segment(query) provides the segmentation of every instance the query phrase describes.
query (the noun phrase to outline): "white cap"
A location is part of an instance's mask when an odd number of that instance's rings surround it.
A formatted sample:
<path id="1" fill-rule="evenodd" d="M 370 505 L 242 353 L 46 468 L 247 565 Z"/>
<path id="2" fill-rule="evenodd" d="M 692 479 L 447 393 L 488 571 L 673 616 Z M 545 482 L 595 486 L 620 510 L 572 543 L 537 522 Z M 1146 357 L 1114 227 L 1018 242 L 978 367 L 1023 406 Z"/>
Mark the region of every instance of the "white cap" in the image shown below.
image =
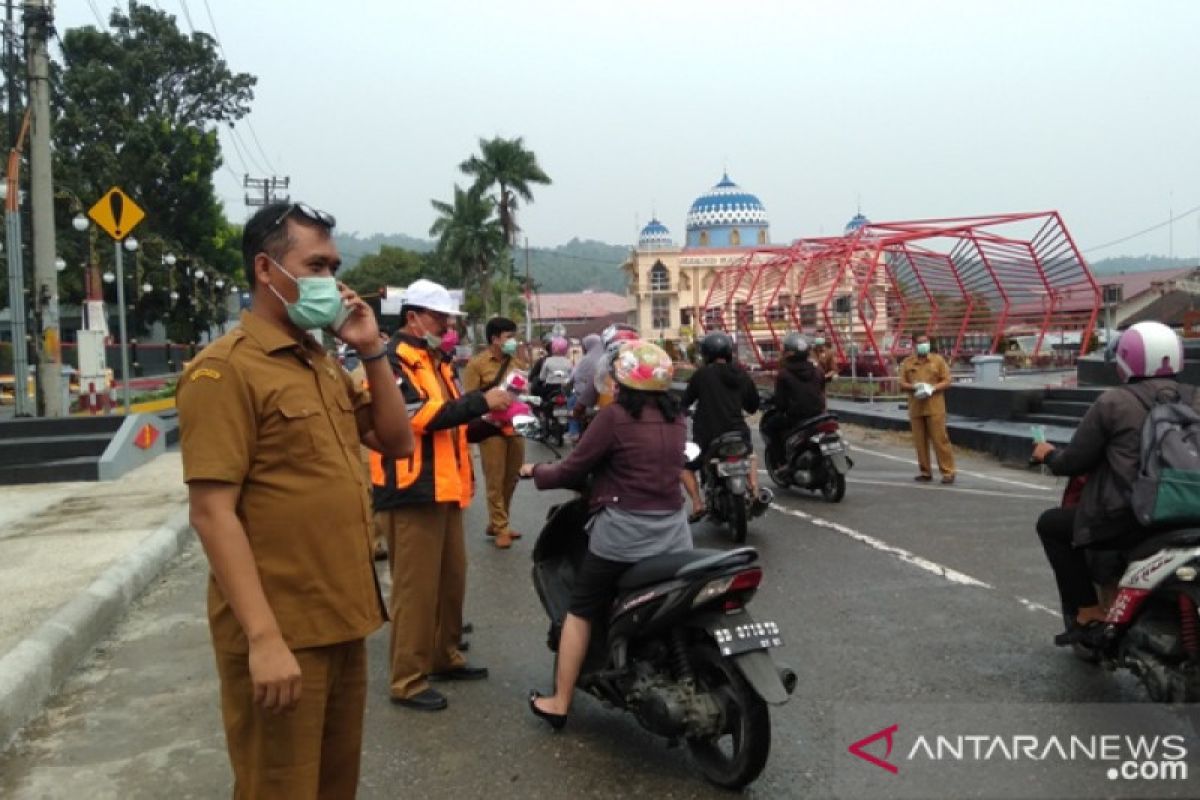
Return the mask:
<path id="1" fill-rule="evenodd" d="M 457 303 L 446 288 L 432 281 L 425 279 L 419 279 L 408 286 L 404 294 L 403 304 L 415 306 L 432 311 L 458 316 L 464 315 L 459 308 Z"/>

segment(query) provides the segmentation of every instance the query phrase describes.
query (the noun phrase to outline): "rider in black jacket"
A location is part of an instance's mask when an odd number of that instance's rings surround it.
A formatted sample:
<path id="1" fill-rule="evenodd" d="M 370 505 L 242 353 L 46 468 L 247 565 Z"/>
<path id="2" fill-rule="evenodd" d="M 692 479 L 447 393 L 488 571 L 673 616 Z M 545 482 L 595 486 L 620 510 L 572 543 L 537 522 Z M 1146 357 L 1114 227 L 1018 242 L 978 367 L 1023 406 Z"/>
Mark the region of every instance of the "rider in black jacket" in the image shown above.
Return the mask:
<path id="1" fill-rule="evenodd" d="M 791 332 L 784 337 L 782 344 L 783 358 L 776 376 L 774 403 L 780 413 L 772 418 L 763 432 L 771 452 L 768 460 L 770 464 L 780 464 L 785 457 L 784 448 L 787 436 L 797 423 L 823 413 L 826 407 L 823 375 L 820 368 L 809 359 L 809 346 L 807 340 L 797 332 Z"/>

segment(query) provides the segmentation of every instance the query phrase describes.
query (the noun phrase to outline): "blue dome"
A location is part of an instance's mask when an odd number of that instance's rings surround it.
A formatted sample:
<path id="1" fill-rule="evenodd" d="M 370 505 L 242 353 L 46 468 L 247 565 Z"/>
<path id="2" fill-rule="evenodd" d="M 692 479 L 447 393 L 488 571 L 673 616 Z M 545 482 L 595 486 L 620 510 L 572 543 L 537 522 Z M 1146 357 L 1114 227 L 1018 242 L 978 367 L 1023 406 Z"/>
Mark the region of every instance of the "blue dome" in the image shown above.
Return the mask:
<path id="1" fill-rule="evenodd" d="M 765 244 L 768 224 L 765 207 L 756 196 L 743 190 L 725 174 L 720 182 L 693 202 L 686 219 L 688 245 L 714 247 L 745 246 Z"/>
<path id="2" fill-rule="evenodd" d="M 846 225 L 844 229 L 844 234 L 847 235 L 853 234 L 866 225 L 870 224 L 870 220 L 867 218 L 860 212 L 855 215 Z"/>
<path id="3" fill-rule="evenodd" d="M 670 248 L 674 246 L 668 228 L 656 218 L 652 218 L 640 232 L 638 245 L 640 249 L 647 249 Z"/>

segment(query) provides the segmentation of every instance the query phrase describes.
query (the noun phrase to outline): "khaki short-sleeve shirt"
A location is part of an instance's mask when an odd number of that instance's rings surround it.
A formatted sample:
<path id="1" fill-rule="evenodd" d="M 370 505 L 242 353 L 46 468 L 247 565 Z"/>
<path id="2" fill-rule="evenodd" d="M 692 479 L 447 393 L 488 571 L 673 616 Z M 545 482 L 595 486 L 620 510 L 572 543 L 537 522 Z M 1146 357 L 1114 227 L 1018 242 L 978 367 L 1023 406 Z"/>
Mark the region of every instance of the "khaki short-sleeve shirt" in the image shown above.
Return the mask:
<path id="1" fill-rule="evenodd" d="M 900 377 L 906 382 L 912 384 L 922 382 L 934 385 L 950 379 L 949 367 L 943 358 L 935 353 L 930 353 L 926 358 L 922 359 L 915 355 L 910 355 L 900 364 Z M 909 417 L 934 416 L 942 416 L 946 415 L 944 392 L 939 391 L 927 399 L 919 399 L 910 393 L 908 403 Z"/>
<path id="2" fill-rule="evenodd" d="M 185 481 L 217 481 L 241 486 L 236 512 L 244 527 L 265 592 L 287 645 L 293 649 L 327 645 L 364 637 L 382 625 L 384 614 L 374 570 L 369 484 L 361 463 L 360 435 L 370 427 L 369 393 L 355 388 L 345 370 L 311 337 L 300 343 L 261 317 L 245 312 L 238 327 L 203 350 L 180 379 L 177 397 Z M 214 578 L 209 577 L 208 608 L 214 646 L 221 651 L 244 652 L 249 648 L 243 631 Z"/>

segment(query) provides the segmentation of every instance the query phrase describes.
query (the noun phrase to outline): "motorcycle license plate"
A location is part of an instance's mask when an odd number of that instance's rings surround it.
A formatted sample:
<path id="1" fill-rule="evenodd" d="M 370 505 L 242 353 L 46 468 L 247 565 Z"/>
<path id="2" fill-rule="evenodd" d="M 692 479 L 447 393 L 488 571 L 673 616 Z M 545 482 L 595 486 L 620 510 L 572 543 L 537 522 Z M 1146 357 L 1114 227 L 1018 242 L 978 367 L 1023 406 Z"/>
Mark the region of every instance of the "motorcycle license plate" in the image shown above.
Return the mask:
<path id="1" fill-rule="evenodd" d="M 763 622 L 754 622 L 728 627 L 715 627 L 710 629 L 723 656 L 731 656 L 750 651 L 778 647 L 783 644 L 779 627 L 775 622 L 767 621 Z"/>
<path id="2" fill-rule="evenodd" d="M 564 407 L 556 407 L 553 412 L 553 416 L 556 418 L 567 418 L 570 414 L 570 410 Z"/>
<path id="3" fill-rule="evenodd" d="M 821 453 L 824 455 L 829 455 L 845 453 L 847 448 L 844 442 L 840 441 L 834 441 L 830 442 L 821 442 L 820 447 Z"/>
<path id="4" fill-rule="evenodd" d="M 717 475 L 723 477 L 745 475 L 749 474 L 750 470 L 749 462 L 743 461 L 726 462 L 722 461 L 717 463 Z"/>

